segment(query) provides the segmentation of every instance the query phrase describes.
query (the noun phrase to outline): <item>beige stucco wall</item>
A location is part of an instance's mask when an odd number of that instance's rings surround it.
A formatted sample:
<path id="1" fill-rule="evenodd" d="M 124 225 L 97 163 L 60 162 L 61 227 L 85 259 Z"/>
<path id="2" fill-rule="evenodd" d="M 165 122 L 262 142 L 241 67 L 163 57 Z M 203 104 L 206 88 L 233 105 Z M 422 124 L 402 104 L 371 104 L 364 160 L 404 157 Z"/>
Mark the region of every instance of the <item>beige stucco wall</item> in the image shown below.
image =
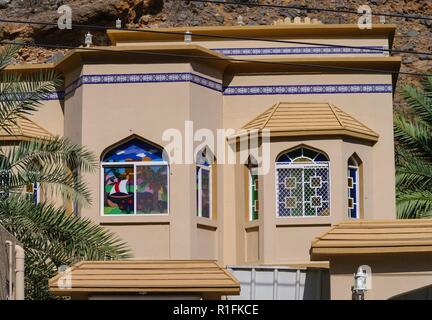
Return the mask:
<path id="1" fill-rule="evenodd" d="M 168 142 L 161 141 L 164 131 L 168 129 L 178 129 L 184 138 L 185 120 L 193 120 L 194 129 L 207 128 L 214 130 L 222 125 L 222 98 L 219 93 L 188 82 L 170 83 L 98 84 L 85 84 L 76 90 L 66 101 L 66 135 L 88 147 L 99 156 L 108 147 L 131 135 L 135 134 L 164 147 Z M 220 231 L 218 222 L 196 217 L 195 202 L 195 166 L 191 164 L 170 164 L 169 215 L 102 216 L 100 196 L 101 180 L 100 171 L 86 175 L 93 198 L 93 205 L 81 210 L 81 215 L 90 218 L 115 232 L 128 243 L 136 258 L 207 259 L 218 259 L 220 247 L 218 243 Z M 194 66 L 194 71 L 189 64 L 141 64 L 137 65 L 83 65 L 83 75 L 115 73 L 125 74 L 136 73 L 191 72 L 199 73 L 202 67 Z M 216 197 L 214 217 L 219 216 L 217 210 L 222 207 L 222 197 Z M 206 70 L 210 75 L 219 76 L 214 70 Z M 221 190 L 224 185 L 220 184 L 216 186 Z M 221 182 L 223 178 L 214 177 Z"/>
<path id="2" fill-rule="evenodd" d="M 250 224 L 245 217 L 245 193 L 244 170 L 242 165 L 218 165 L 215 178 L 219 182 L 214 186 L 214 220 L 195 218 L 195 166 L 171 164 L 170 197 L 170 214 L 166 216 L 102 217 L 100 213 L 100 172 L 86 176 L 93 194 L 94 204 L 82 210 L 82 215 L 87 216 L 121 234 L 131 246 L 137 257 L 198 258 L 218 259 L 225 264 L 246 263 L 254 260 L 265 263 L 309 261 L 308 252 L 310 241 L 323 232 L 333 223 L 346 219 L 346 160 L 355 152 L 363 162 L 363 207 L 366 218 L 394 218 L 394 188 L 388 188 L 389 184 L 394 185 L 392 114 L 392 94 L 280 95 L 224 96 L 220 93 L 192 83 L 140 83 L 134 84 L 94 84 L 81 86 L 65 101 L 65 135 L 87 146 L 100 155 L 105 148 L 131 135 L 136 134 L 162 146 L 166 144 L 161 138 L 165 129 L 174 128 L 184 132 L 184 120 L 193 120 L 194 131 L 205 127 L 215 132 L 219 128 L 239 128 L 254 117 L 279 101 L 329 102 L 336 105 L 378 133 L 381 139 L 374 145 L 358 141 L 325 138 L 275 139 L 271 145 L 271 168 L 269 174 L 262 177 L 262 187 L 260 195 L 261 212 L 259 221 Z M 279 153 L 303 143 L 328 154 L 331 162 L 331 216 L 327 218 L 276 218 L 275 201 L 274 161 Z M 231 86 L 262 85 L 365 83 L 391 83 L 391 77 L 382 75 L 244 75 L 225 78 L 225 83 Z M 179 64 L 131 64 L 127 65 L 84 65 L 82 74 L 126 73 L 177 72 L 192 72 L 222 82 L 222 73 L 199 65 Z M 166 245 L 152 244 L 160 240 L 142 235 L 145 233 L 163 235 Z"/>
<path id="3" fill-rule="evenodd" d="M 136 257 L 144 258 L 199 259 L 217 259 L 223 264 L 252 263 L 283 263 L 308 261 L 310 240 L 327 230 L 329 226 L 347 218 L 346 199 L 346 160 L 355 152 L 363 162 L 363 205 L 364 218 L 373 219 L 395 218 L 393 127 L 392 94 L 345 94 L 245 95 L 229 96 L 189 82 L 165 83 L 84 84 L 64 101 L 64 134 L 73 141 L 87 146 L 99 156 L 105 148 L 133 134 L 137 135 L 163 146 L 162 135 L 167 128 L 179 129 L 183 134 L 186 120 L 192 120 L 195 130 L 206 128 L 215 131 L 219 128 L 239 128 L 256 116 L 278 102 L 328 102 L 334 104 L 379 134 L 379 141 L 374 145 L 348 139 L 322 137 L 272 140 L 270 158 L 271 166 L 269 174 L 260 177 L 260 220 L 248 222 L 245 197 L 246 187 L 244 166 L 223 164 L 220 158 L 213 177 L 213 219 L 196 218 L 195 165 L 171 164 L 170 171 L 169 215 L 129 216 L 125 217 L 101 216 L 100 189 L 100 172 L 86 175 L 93 198 L 93 205 L 82 209 L 81 214 L 113 230 L 129 243 Z M 331 162 L 331 216 L 327 218 L 277 218 L 275 210 L 275 176 L 274 161 L 278 153 L 304 143 L 328 154 Z M 193 72 L 228 86 L 254 86 L 340 84 L 392 84 L 391 75 L 354 74 L 230 74 L 194 63 L 148 63 L 131 61 L 127 63 L 86 64 L 65 76 L 67 84 L 82 75 L 181 72 Z M 306 45 L 248 41 L 198 41 L 194 42 L 208 48 L 295 47 Z M 339 39 L 296 39 L 302 41 L 359 46 L 387 46 L 388 39 Z M 51 118 L 63 119 L 59 108 L 53 108 L 53 114 L 41 113 L 40 117 L 49 124 Z M 52 123 L 53 132 L 62 132 L 61 124 Z M 283 56 L 278 55 L 271 58 L 300 57 L 295 55 Z M 325 58 L 351 55 L 320 55 Z M 143 44 L 123 42 L 117 45 Z M 256 58 L 256 56 L 243 56 L 240 58 Z M 379 53 L 368 56 L 384 56 Z"/>
<path id="4" fill-rule="evenodd" d="M 351 293 L 351 287 L 354 283 L 354 274 L 359 266 L 364 265 L 369 265 L 372 270 L 372 289 L 365 294 L 365 300 L 375 300 L 388 299 L 432 284 L 432 255 L 427 253 L 418 253 L 414 254 L 388 254 L 364 255 L 360 257 L 352 256 L 330 259 L 331 285 L 331 300 L 349 300 L 352 298 Z"/>
<path id="5" fill-rule="evenodd" d="M 364 213 L 363 217 L 369 219 L 395 219 L 394 162 L 394 155 L 392 94 L 344 94 L 260 95 L 224 96 L 224 128 L 239 128 L 274 104 L 281 101 L 294 102 L 326 102 L 334 104 L 366 125 L 381 136 L 375 145 L 350 139 L 302 138 L 274 140 L 271 145 L 271 154 L 270 158 L 272 166 L 269 174 L 263 177 L 260 202 L 262 208 L 260 221 L 253 223 L 250 227 L 259 226 L 260 250 L 261 254 L 260 261 L 265 263 L 309 261 L 309 252 L 310 240 L 326 231 L 331 224 L 347 219 L 346 198 L 346 171 L 348 158 L 356 153 L 363 162 L 363 195 L 362 204 Z M 279 153 L 304 143 L 309 146 L 323 151 L 329 155 L 331 163 L 331 216 L 327 218 L 276 218 L 275 203 L 275 190 L 274 161 Z M 327 84 L 366 84 L 391 84 L 391 77 L 383 75 L 242 75 L 232 77 L 229 86 L 280 85 Z M 237 230 L 225 228 L 226 233 L 225 237 L 234 237 L 239 242 L 243 242 L 248 224 L 244 225 L 238 222 L 246 207 L 237 204 L 235 213 L 227 208 L 225 214 L 225 226 L 237 223 Z M 229 187 L 225 191 L 225 199 L 239 199 L 244 193 L 245 188 L 241 175 L 231 175 L 232 168 L 226 168 L 225 184 Z M 238 264 L 244 262 L 244 257 L 247 252 L 243 243 L 236 246 L 237 254 L 226 256 L 229 260 L 235 256 Z M 233 184 L 236 184 L 236 192 L 232 194 Z M 237 232 L 237 236 L 228 234 Z M 226 203 L 226 208 L 231 205 Z"/>

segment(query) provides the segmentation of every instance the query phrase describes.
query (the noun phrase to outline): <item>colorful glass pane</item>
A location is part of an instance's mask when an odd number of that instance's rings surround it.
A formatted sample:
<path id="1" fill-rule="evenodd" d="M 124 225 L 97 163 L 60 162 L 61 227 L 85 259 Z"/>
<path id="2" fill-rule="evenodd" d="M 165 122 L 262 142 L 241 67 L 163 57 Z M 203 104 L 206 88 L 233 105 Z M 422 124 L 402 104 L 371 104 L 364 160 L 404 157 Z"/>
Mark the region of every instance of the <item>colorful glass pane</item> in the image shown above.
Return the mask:
<path id="1" fill-rule="evenodd" d="M 277 160 L 277 162 L 282 163 L 289 163 L 294 162 L 301 163 L 305 163 L 316 162 L 314 163 L 323 162 L 327 162 L 329 161 L 327 157 L 323 154 L 319 152 L 306 148 L 301 147 L 285 153 L 280 155 Z"/>
<path id="2" fill-rule="evenodd" d="M 251 220 L 257 220 L 258 218 L 258 209 L 259 211 L 258 204 L 259 206 L 258 199 L 258 175 L 252 173 L 252 169 L 251 171 L 250 176 L 250 208 Z"/>
<path id="3" fill-rule="evenodd" d="M 110 215 L 121 214 L 134 214 L 134 166 L 120 166 L 118 167 L 104 167 L 103 171 L 104 175 L 104 214 Z"/>
<path id="4" fill-rule="evenodd" d="M 153 161 L 163 161 L 162 149 L 157 147 L 138 139 L 131 139 L 131 140 L 123 144 L 117 148 L 108 152 L 103 158 L 102 162 L 130 162 Z"/>
<path id="5" fill-rule="evenodd" d="M 150 166 L 136 166 L 136 213 L 139 214 L 162 213 L 168 213 L 168 166 L 163 166 L 152 165 Z"/>
<path id="6" fill-rule="evenodd" d="M 348 184 L 347 189 L 348 205 L 348 217 L 353 218 L 359 218 L 359 201 L 358 197 L 359 191 L 358 171 L 358 167 L 354 166 L 348 166 Z"/>
<path id="7" fill-rule="evenodd" d="M 201 170 L 201 216 L 206 218 L 210 218 L 210 170 L 202 169 Z"/>

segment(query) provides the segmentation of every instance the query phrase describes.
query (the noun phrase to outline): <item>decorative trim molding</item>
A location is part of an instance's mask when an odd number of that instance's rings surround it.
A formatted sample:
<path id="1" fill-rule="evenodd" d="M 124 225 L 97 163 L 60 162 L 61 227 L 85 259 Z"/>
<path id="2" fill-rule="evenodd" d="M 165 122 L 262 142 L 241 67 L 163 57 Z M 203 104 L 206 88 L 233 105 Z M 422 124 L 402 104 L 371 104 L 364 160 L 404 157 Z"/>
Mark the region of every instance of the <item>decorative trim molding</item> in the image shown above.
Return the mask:
<path id="1" fill-rule="evenodd" d="M 393 93 L 393 88 L 391 84 L 328 84 L 306 85 L 276 85 L 260 86 L 229 86 L 225 87 L 220 83 L 197 74 L 187 72 L 182 73 L 156 73 L 134 74 L 117 74 L 95 75 L 84 75 L 69 84 L 64 91 L 60 91 L 51 93 L 42 100 L 63 100 L 75 90 L 85 84 L 114 84 L 137 83 L 152 83 L 175 82 L 190 82 L 221 93 L 226 96 L 235 95 L 258 95 L 281 94 L 341 94 L 376 93 Z"/>
<path id="2" fill-rule="evenodd" d="M 341 47 L 327 46 L 317 46 L 315 47 L 279 47 L 261 48 L 263 47 L 255 48 L 221 48 L 211 49 L 217 52 L 228 56 L 261 55 L 296 55 L 319 54 L 327 55 L 348 54 L 377 54 L 386 55 L 386 51 L 377 51 L 380 50 L 388 49 L 383 46 L 364 46 L 356 48 L 351 47 L 347 47 L 339 46 Z"/>
<path id="3" fill-rule="evenodd" d="M 298 94 L 344 94 L 367 93 L 393 93 L 393 88 L 391 84 L 329 84 L 327 85 L 302 85 L 268 86 L 239 86 L 225 87 L 223 94 L 228 96 L 233 95 L 255 95 Z"/>
<path id="4" fill-rule="evenodd" d="M 84 75 L 68 85 L 65 91 L 65 97 L 84 84 L 114 84 L 137 83 L 151 83 L 174 82 L 190 82 L 216 91 L 221 92 L 223 88 L 222 84 L 215 81 L 193 73 L 186 72 L 182 73 L 154 73 L 132 74 L 117 74 L 95 75 Z"/>

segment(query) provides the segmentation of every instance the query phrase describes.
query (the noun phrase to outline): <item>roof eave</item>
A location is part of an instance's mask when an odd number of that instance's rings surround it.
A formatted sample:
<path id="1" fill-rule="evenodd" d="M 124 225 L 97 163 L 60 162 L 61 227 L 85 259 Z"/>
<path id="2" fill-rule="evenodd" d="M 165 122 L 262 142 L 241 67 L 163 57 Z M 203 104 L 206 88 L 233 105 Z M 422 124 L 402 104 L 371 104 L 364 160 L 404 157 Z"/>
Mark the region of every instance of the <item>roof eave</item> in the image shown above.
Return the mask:
<path id="1" fill-rule="evenodd" d="M 336 37 L 387 38 L 391 47 L 394 37 L 396 28 L 396 24 L 374 24 L 371 29 L 360 29 L 357 24 L 287 24 L 283 25 L 236 26 L 206 26 L 188 27 L 166 28 L 154 28 L 140 32 L 131 30 L 107 30 L 107 35 L 114 46 L 117 42 L 150 41 L 184 41 L 184 32 L 190 31 L 194 39 L 204 41 L 211 41 L 224 40 L 223 37 L 243 37 L 266 38 L 291 38 Z M 215 36 L 219 37 L 205 37 L 205 35 Z M 200 34 L 204 36 L 196 36 Z"/>
<path id="2" fill-rule="evenodd" d="M 375 143 L 379 140 L 379 135 L 371 135 L 360 133 L 354 131 L 343 129 L 331 129 L 329 130 L 269 130 L 270 137 L 299 137 L 303 136 L 318 137 L 339 137 L 343 138 L 345 137 Z M 257 128 L 255 129 L 241 130 L 237 133 L 227 138 L 228 142 L 232 142 L 238 139 L 248 139 L 250 132 L 258 133 L 260 137 L 262 134 L 262 129 Z"/>

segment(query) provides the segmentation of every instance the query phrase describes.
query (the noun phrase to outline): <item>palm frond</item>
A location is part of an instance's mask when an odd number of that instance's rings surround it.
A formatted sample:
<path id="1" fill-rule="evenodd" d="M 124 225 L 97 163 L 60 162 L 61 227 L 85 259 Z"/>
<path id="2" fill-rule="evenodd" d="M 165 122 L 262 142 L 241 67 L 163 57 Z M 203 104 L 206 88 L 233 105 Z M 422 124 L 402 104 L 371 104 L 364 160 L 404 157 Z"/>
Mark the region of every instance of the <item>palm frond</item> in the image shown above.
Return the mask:
<path id="1" fill-rule="evenodd" d="M 418 191 L 404 190 L 406 191 L 398 193 L 397 200 L 397 217 L 401 219 L 428 218 L 432 217 L 432 191 L 428 190 Z"/>
<path id="2" fill-rule="evenodd" d="M 396 172 L 396 185 L 399 190 L 409 189 L 410 190 L 421 190 L 429 188 L 432 184 L 432 166 L 428 163 L 424 161 L 417 157 L 410 156 L 404 164 L 405 165 L 398 166 Z"/>
<path id="3" fill-rule="evenodd" d="M 421 122 L 416 122 L 408 119 L 401 115 L 396 115 L 394 118 L 394 130 L 395 138 L 402 146 L 406 150 L 414 155 L 425 159 L 432 160 L 432 133 L 429 126 Z"/>
<path id="4" fill-rule="evenodd" d="M 57 208 L 50 204 L 42 204 L 36 205 L 17 196 L 11 196 L 0 202 L 0 223 L 22 243 L 26 251 L 26 276 L 29 287 L 36 291 L 28 292 L 28 297 L 49 298 L 49 292 L 46 286 L 47 280 L 55 275 L 59 266 L 64 265 L 70 265 L 81 260 L 96 260 L 121 259 L 131 257 L 126 244 L 111 232 L 87 219 L 68 214 L 65 209 Z"/>
<path id="5" fill-rule="evenodd" d="M 432 102 L 431 97 L 427 96 L 426 94 L 415 87 L 410 85 L 409 85 L 404 88 L 402 92 L 402 96 L 405 101 L 414 112 L 417 117 L 426 123 L 432 123 Z"/>
<path id="6" fill-rule="evenodd" d="M 16 55 L 20 49 L 20 47 L 15 45 L 7 45 L 2 48 L 0 52 L 0 71 L 2 70 L 10 64 L 12 64 L 11 63 Z"/>
<path id="7" fill-rule="evenodd" d="M 10 127 L 17 124 L 17 120 L 21 117 L 32 113 L 38 109 L 41 105 L 41 100 L 53 92 L 61 85 L 62 81 L 61 77 L 56 71 L 48 70 L 27 76 L 23 76 L 9 72 L 0 74 L 0 128 L 12 135 Z"/>

